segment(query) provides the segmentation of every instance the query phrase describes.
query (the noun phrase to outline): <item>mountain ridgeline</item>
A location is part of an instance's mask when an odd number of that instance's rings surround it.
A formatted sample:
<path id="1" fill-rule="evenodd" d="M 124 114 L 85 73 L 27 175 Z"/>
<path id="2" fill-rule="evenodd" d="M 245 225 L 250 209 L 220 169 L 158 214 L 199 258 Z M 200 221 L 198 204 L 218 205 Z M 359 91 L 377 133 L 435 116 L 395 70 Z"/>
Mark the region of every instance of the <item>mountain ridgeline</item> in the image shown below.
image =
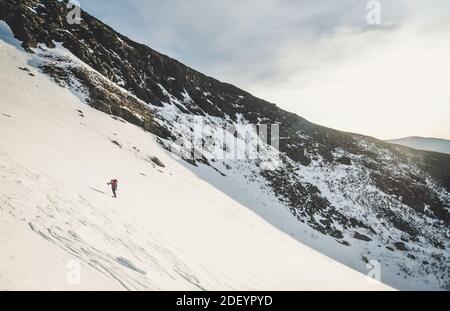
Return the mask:
<path id="1" fill-rule="evenodd" d="M 392 273 L 390 283 L 408 288 L 403 282 L 422 284 L 425 279 L 440 288 L 450 288 L 449 266 L 450 206 L 450 155 L 416 150 L 356 134 L 342 132 L 314 124 L 295 114 L 285 111 L 234 86 L 209 77 L 118 33 L 83 10 L 81 24 L 69 24 L 66 20 L 68 10 L 64 1 L 48 0 L 0 0 L 0 19 L 9 25 L 15 37 L 22 42 L 25 50 L 42 58 L 39 68 L 61 85 L 83 93 L 87 104 L 101 111 L 134 124 L 158 136 L 162 146 L 170 150 L 176 140 L 189 141 L 192 129 L 189 123 L 193 116 L 201 116 L 209 121 L 211 139 L 223 143 L 215 133 L 225 123 L 237 127 L 247 124 L 280 124 L 280 151 L 269 150 L 257 160 L 222 160 L 215 158 L 212 152 L 203 151 L 198 160 L 189 161 L 191 165 L 208 165 L 224 177 L 242 172 L 245 179 L 252 183 L 258 183 L 263 191 L 271 194 L 285 206 L 297 220 L 335 243 L 339 253 L 353 248 L 358 255 L 360 264 L 347 263 L 360 270 L 372 259 L 376 259 Z M 68 50 L 91 69 L 72 60 L 60 58 L 51 50 L 59 45 Z M 289 228 L 281 227 L 286 233 Z"/>

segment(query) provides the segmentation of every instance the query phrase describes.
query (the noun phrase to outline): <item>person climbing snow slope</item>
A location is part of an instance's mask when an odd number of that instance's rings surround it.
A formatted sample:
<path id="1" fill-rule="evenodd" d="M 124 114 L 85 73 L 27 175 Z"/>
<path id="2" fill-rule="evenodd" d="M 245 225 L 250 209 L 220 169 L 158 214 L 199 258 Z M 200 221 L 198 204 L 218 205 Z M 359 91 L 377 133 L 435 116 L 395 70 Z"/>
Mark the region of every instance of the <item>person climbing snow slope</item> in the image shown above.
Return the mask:
<path id="1" fill-rule="evenodd" d="M 115 193 L 117 193 L 118 181 L 117 179 L 113 179 L 108 183 L 106 184 L 111 185 L 112 190 L 114 198 L 117 198 L 117 194 Z"/>

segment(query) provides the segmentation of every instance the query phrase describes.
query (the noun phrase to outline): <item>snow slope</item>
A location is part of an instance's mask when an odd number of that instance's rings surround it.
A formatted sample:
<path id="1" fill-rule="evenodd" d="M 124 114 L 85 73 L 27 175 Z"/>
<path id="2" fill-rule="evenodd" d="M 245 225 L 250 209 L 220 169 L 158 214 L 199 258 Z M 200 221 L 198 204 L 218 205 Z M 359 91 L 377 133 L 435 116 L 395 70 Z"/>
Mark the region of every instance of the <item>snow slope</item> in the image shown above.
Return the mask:
<path id="1" fill-rule="evenodd" d="M 280 231 L 241 204 L 197 176 L 204 174 L 201 169 L 187 169 L 184 164 L 160 147 L 155 137 L 139 128 L 95 110 L 84 104 L 81 97 L 58 85 L 33 67 L 37 59 L 8 42 L 0 40 L 0 241 L 0 289 L 41 290 L 204 290 L 387 290 L 391 289 L 313 250 Z M 81 262 L 81 283 L 73 285 L 66 281 L 72 260 Z M 119 199 L 112 199 L 106 182 L 113 177 L 119 178 Z M 159 167 L 149 160 L 150 156 L 159 158 L 166 167 Z"/>

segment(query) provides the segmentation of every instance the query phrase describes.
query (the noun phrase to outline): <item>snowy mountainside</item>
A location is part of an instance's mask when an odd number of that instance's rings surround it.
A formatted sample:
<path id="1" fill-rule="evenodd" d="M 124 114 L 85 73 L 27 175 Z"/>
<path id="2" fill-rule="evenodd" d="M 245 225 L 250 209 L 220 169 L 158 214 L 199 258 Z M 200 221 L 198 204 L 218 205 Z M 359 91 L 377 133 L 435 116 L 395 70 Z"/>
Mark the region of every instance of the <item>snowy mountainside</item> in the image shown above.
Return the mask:
<path id="1" fill-rule="evenodd" d="M 125 120 L 155 135 L 160 146 L 184 158 L 186 167 L 203 180 L 297 240 L 365 274 L 368 262 L 375 260 L 380 262 L 383 282 L 401 289 L 449 289 L 450 186 L 449 156 L 392 145 L 372 138 L 321 127 L 237 88 L 205 76 L 149 48 L 124 37 L 85 12 L 81 25 L 68 25 L 65 21 L 65 6 L 58 1 L 0 1 L 0 19 L 5 20 L 23 46 L 33 57 L 28 65 L 52 78 L 56 83 L 70 91 L 89 106 L 115 117 L 120 122 Z M 280 125 L 280 150 L 263 144 L 257 139 L 249 142 L 247 138 L 258 131 L 251 124 L 269 124 L 268 139 L 274 138 L 270 125 Z M 247 146 L 257 146 L 257 158 L 236 157 L 236 153 L 247 155 Z M 199 119 L 205 136 L 196 136 Z M 120 146 L 124 146 L 120 140 L 112 138 Z"/>
<path id="2" fill-rule="evenodd" d="M 3 40 L 5 25 L 0 22 L 2 31 L 0 45 L 0 181 L 0 290 L 211 290 L 306 290 L 319 289 L 390 290 L 388 286 L 379 283 L 301 244 L 267 223 L 243 205 L 196 176 L 196 171 L 186 168 L 187 164 L 170 154 L 157 143 L 157 137 L 121 119 L 96 110 L 85 103 L 85 95 L 75 80 L 63 87 L 38 69 L 48 58 L 48 54 L 29 54 Z M 68 282 L 68 263 L 81 261 L 80 284 Z M 106 183 L 112 176 L 119 179 L 119 199 L 113 199 Z M 67 50 L 56 48 L 53 56 L 73 65 L 76 60 Z"/>

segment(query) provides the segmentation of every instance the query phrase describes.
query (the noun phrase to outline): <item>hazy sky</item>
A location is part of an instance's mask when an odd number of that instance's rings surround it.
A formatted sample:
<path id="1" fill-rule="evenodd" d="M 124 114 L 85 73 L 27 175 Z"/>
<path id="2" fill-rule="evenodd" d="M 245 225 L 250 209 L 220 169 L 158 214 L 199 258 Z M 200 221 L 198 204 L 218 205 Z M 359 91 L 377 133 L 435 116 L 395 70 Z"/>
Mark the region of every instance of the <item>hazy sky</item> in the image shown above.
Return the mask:
<path id="1" fill-rule="evenodd" d="M 233 84 L 317 123 L 338 129 L 366 134 L 384 139 L 416 135 L 438 137 L 450 139 L 450 0 L 381 0 L 381 25 L 371 25 L 367 22 L 368 0 L 197 0 L 80 0 L 82 8 L 104 21 L 120 32 L 211 76 Z"/>

